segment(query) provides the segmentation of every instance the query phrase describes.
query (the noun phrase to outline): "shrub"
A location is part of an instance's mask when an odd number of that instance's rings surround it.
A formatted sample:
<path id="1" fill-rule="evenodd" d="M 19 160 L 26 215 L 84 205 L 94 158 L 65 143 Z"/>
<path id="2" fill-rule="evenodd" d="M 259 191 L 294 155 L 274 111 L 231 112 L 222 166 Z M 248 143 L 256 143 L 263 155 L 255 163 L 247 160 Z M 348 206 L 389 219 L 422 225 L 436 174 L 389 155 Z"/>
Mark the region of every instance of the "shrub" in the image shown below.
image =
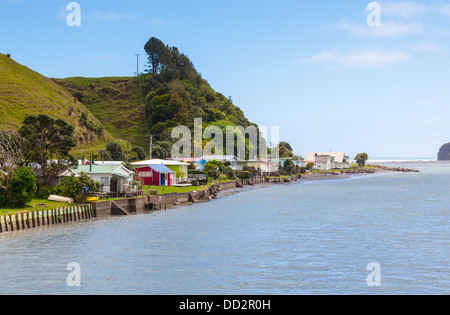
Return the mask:
<path id="1" fill-rule="evenodd" d="M 250 172 L 246 171 L 236 171 L 235 174 L 237 178 L 241 180 L 244 179 L 250 179 L 251 177 L 251 176 Z"/>
<path id="2" fill-rule="evenodd" d="M 40 186 L 37 191 L 35 195 L 36 198 L 41 199 L 47 199 L 53 193 L 53 189 L 50 187 L 44 186 Z"/>
<path id="3" fill-rule="evenodd" d="M 79 203 L 84 201 L 84 199 L 88 196 L 90 192 L 98 192 L 101 186 L 99 182 L 96 182 L 91 179 L 85 174 L 81 173 L 80 177 L 70 176 L 72 177 L 67 177 L 61 182 L 57 185 L 55 189 L 55 193 L 59 195 L 72 198 L 74 201 Z"/>
<path id="4" fill-rule="evenodd" d="M 19 206 L 23 206 L 32 200 L 37 190 L 36 179 L 35 173 L 30 168 L 26 167 L 21 167 L 16 169 L 12 177 L 9 191 L 10 197 L 8 201 L 8 205 L 15 207 Z"/>
<path id="5" fill-rule="evenodd" d="M 200 185 L 198 180 L 192 180 L 191 182 L 192 186 L 196 186 L 195 187 L 201 186 Z"/>
<path id="6" fill-rule="evenodd" d="M 255 175 L 257 174 L 257 170 L 256 167 L 250 166 L 244 166 L 243 169 L 243 171 L 247 171 L 250 172 L 251 175 Z"/>
<path id="7" fill-rule="evenodd" d="M 212 169 L 207 172 L 208 176 L 209 177 L 210 177 L 214 180 L 218 180 L 220 176 L 220 172 L 219 171 L 215 169 Z"/>

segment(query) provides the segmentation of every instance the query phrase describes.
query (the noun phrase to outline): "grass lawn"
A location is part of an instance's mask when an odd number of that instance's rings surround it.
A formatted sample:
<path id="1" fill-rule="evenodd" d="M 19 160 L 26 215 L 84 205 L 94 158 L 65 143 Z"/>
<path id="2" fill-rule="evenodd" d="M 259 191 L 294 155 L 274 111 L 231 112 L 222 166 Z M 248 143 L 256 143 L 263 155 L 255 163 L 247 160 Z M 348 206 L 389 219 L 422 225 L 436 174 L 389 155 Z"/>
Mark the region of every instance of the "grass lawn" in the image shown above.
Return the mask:
<path id="1" fill-rule="evenodd" d="M 207 185 L 199 186 L 180 187 L 166 186 L 143 186 L 144 195 L 145 194 L 149 194 L 149 190 L 157 190 L 158 194 L 179 193 L 183 193 L 195 191 L 201 191 L 207 189 L 213 184 L 210 180 Z M 231 180 L 226 180 L 224 179 L 219 181 L 219 183 L 223 183 L 228 182 Z"/>
<path id="2" fill-rule="evenodd" d="M 0 215 L 3 215 L 7 213 L 12 213 L 28 211 L 49 210 L 58 208 L 58 207 L 62 208 L 63 207 L 74 206 L 77 204 L 72 204 L 57 202 L 50 201 L 43 199 L 33 199 L 27 206 L 23 207 L 14 208 L 0 207 Z"/>
<path id="3" fill-rule="evenodd" d="M 205 190 L 211 186 L 209 183 L 208 185 L 198 186 L 199 187 L 194 186 L 186 187 L 182 187 L 162 186 L 143 186 L 143 190 L 145 194 L 149 194 L 149 190 L 157 190 L 158 194 L 179 193 L 184 193 L 188 192 Z"/>

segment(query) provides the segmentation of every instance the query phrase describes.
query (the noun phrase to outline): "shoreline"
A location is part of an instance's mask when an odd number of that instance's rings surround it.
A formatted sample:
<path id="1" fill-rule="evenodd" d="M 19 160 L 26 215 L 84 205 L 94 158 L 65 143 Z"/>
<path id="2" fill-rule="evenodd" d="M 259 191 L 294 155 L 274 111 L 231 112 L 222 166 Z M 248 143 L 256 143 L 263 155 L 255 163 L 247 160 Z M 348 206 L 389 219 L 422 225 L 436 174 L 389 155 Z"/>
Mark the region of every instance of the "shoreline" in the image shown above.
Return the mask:
<path id="1" fill-rule="evenodd" d="M 9 232 L 24 230 L 32 230 L 54 225 L 65 225 L 75 221 L 99 220 L 119 216 L 145 214 L 201 203 L 210 202 L 217 198 L 231 195 L 239 192 L 270 187 L 276 185 L 286 185 L 303 182 L 346 179 L 356 175 L 395 172 L 418 172 L 420 171 L 403 168 L 393 168 L 385 166 L 373 166 L 369 168 L 327 171 L 304 174 L 288 177 L 271 178 L 259 177 L 248 180 L 241 180 L 215 184 L 204 190 L 182 193 L 172 193 L 156 195 L 149 195 L 137 198 L 128 198 L 117 200 L 91 203 L 84 206 L 64 207 L 62 209 L 37 211 L 0 216 L 0 235 Z M 84 214 L 84 210 L 93 209 L 88 213 Z"/>

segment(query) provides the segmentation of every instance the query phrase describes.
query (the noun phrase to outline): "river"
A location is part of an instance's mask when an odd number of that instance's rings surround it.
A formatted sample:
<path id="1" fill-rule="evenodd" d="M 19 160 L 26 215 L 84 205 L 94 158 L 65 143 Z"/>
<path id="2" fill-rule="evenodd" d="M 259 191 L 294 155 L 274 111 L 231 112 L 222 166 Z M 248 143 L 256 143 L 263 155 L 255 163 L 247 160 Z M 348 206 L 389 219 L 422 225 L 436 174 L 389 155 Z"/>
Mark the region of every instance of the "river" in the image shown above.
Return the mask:
<path id="1" fill-rule="evenodd" d="M 204 295 L 208 294 L 273 295 L 348 294 L 450 294 L 450 164 L 424 163 L 405 165 L 409 168 L 419 169 L 421 173 L 383 173 L 372 175 L 355 176 L 348 179 L 302 182 L 257 189 L 246 189 L 238 193 L 223 196 L 209 203 L 197 204 L 154 213 L 39 228 L 35 230 L 0 234 L 0 264 L 2 271 L 0 282 L 0 294 L 103 294 Z M 75 263 L 81 268 L 74 279 L 81 279 L 80 286 L 71 286 L 67 279 L 75 269 L 68 269 L 69 263 Z M 369 286 L 367 278 L 376 270 L 379 281 L 376 286 Z M 372 262 L 381 269 L 367 269 Z"/>

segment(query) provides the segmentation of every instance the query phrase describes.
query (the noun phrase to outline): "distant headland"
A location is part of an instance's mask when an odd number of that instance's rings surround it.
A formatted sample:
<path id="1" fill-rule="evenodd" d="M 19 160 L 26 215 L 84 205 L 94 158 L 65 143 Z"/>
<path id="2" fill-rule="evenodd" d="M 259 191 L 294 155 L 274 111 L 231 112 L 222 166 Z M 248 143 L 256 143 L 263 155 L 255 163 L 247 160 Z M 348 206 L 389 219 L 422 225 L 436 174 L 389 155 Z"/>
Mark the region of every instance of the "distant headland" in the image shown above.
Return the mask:
<path id="1" fill-rule="evenodd" d="M 438 160 L 441 161 L 449 161 L 450 159 L 450 143 L 446 143 L 448 144 L 445 144 L 441 147 L 439 152 L 438 155 Z"/>

